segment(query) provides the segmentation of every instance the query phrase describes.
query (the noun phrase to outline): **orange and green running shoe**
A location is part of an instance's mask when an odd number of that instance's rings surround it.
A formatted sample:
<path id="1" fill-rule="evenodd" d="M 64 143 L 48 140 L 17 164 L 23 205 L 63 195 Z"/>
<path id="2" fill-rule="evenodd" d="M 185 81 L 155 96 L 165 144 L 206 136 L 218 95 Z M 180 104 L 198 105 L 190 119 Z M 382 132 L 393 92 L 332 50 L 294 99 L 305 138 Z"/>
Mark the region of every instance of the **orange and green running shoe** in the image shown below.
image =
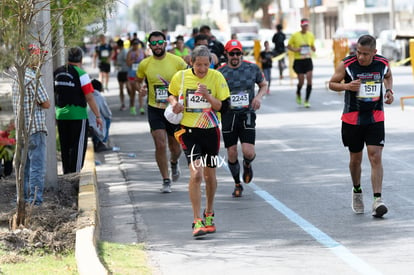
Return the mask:
<path id="1" fill-rule="evenodd" d="M 196 237 L 201 236 L 207 234 L 207 230 L 202 219 L 198 219 L 194 221 L 192 225 L 193 231 L 193 237 Z"/>
<path id="2" fill-rule="evenodd" d="M 208 213 L 204 211 L 204 222 L 206 230 L 206 233 L 215 233 L 216 231 L 216 227 L 214 223 L 214 212 L 210 213 Z"/>

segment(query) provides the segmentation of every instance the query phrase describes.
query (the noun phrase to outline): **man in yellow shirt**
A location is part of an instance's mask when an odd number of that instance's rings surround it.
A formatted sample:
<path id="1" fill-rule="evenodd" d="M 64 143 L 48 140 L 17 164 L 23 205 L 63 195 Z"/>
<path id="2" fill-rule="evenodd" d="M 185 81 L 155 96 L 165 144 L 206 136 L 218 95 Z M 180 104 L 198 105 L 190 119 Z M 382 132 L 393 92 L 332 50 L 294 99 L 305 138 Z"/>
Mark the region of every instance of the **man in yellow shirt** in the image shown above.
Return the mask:
<path id="1" fill-rule="evenodd" d="M 170 123 L 164 118 L 164 111 L 168 102 L 168 86 L 173 75 L 179 71 L 187 68 L 187 64 L 181 57 L 171 54 L 166 51 L 167 43 L 166 37 L 164 33 L 159 31 L 153 31 L 148 38 L 149 47 L 151 48 L 153 55 L 142 60 L 137 71 L 137 78 L 138 90 L 144 96 L 148 94 L 148 120 L 155 146 L 155 156 L 163 181 L 161 193 L 171 193 L 171 180 L 168 171 L 167 144 L 170 152 L 171 176 L 173 182 L 179 179 L 180 173 L 178 162 L 181 151 L 180 146 L 173 136 L 177 126 Z"/>
<path id="2" fill-rule="evenodd" d="M 293 69 L 297 75 L 298 81 L 296 93 L 296 100 L 297 104 L 302 105 L 301 89 L 304 84 L 305 76 L 307 84 L 306 89 L 306 95 L 304 105 L 308 109 L 310 106 L 309 99 L 311 94 L 312 88 L 313 66 L 312 57 L 311 59 L 312 52 L 316 51 L 314 43 L 315 41 L 314 35 L 309 31 L 309 23 L 308 19 L 301 19 L 301 31 L 294 33 L 289 40 L 287 48 L 294 53 L 294 60 Z"/>

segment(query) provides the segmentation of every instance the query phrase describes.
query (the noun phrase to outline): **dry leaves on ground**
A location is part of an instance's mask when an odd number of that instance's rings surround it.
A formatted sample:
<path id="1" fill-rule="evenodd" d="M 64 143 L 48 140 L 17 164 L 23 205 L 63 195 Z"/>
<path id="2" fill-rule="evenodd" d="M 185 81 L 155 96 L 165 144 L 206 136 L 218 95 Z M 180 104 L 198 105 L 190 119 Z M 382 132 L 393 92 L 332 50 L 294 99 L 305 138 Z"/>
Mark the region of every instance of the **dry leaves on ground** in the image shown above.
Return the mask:
<path id="1" fill-rule="evenodd" d="M 11 218 L 16 212 L 16 190 L 15 179 L 13 175 L 5 179 L 0 179 L 0 248 L 9 251 L 8 255 L 0 258 L 0 263 L 13 262 L 18 262 L 20 258 L 19 254 L 47 253 L 59 254 L 74 250 L 78 216 L 77 205 L 79 182 L 79 174 L 71 174 L 69 175 L 63 175 L 58 177 L 58 190 L 45 190 L 44 195 L 44 203 L 40 206 L 26 206 L 28 221 L 27 225 L 12 232 L 9 228 Z"/>

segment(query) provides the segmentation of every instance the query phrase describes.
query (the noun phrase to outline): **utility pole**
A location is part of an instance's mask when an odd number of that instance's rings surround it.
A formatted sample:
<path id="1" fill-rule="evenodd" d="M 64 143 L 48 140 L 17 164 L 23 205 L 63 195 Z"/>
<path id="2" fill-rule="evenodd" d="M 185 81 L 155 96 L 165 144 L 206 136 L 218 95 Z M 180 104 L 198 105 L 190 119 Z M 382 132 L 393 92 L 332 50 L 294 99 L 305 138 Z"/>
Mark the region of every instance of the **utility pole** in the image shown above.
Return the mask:
<path id="1" fill-rule="evenodd" d="M 395 11 L 395 5 L 394 0 L 390 0 L 390 7 L 391 5 L 389 15 L 390 25 L 390 29 L 395 29 L 396 25 L 395 27 L 395 15 L 394 17 Z"/>
<path id="2" fill-rule="evenodd" d="M 52 40 L 51 42 L 52 34 L 50 19 L 50 2 L 44 1 L 36 1 L 36 9 L 40 10 L 36 18 L 35 33 L 39 35 L 39 39 L 42 43 L 41 47 L 48 51 L 47 57 L 43 66 L 42 67 L 42 80 L 49 97 L 51 107 L 46 112 L 46 124 L 48 129 L 47 142 L 47 166 L 45 178 L 45 187 L 50 188 L 57 189 L 57 164 L 56 141 L 56 131 L 54 103 L 53 67 L 53 63 Z"/>
<path id="3" fill-rule="evenodd" d="M 58 26 L 57 45 L 56 50 L 57 50 L 56 54 L 56 58 L 53 59 L 56 61 L 56 68 L 64 65 L 65 63 L 65 53 L 64 40 L 63 21 L 63 14 L 61 13 L 58 18 Z M 57 3 L 58 7 L 61 8 L 61 0 L 58 0 Z"/>
<path id="4" fill-rule="evenodd" d="M 310 13 L 308 4 L 308 0 L 304 0 L 304 6 L 303 17 L 308 19 L 309 21 L 310 19 Z"/>
<path id="5" fill-rule="evenodd" d="M 277 22 L 283 26 L 284 24 L 283 12 L 281 2 L 281 0 L 277 0 L 278 14 L 278 19 L 277 19 L 278 21 Z"/>

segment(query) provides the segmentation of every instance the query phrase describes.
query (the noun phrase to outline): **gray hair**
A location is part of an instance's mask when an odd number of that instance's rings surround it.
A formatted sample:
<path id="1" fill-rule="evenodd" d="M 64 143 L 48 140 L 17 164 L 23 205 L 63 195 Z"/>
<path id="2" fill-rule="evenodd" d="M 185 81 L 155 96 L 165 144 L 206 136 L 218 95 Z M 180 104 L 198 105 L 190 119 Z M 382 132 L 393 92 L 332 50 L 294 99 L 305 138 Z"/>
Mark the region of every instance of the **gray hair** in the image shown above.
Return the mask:
<path id="1" fill-rule="evenodd" d="M 194 63 L 196 59 L 196 57 L 202 56 L 206 57 L 205 56 L 209 57 L 210 63 L 212 60 L 212 59 L 210 51 L 207 46 L 203 45 L 200 45 L 195 47 L 191 54 L 191 59 L 192 63 Z"/>

